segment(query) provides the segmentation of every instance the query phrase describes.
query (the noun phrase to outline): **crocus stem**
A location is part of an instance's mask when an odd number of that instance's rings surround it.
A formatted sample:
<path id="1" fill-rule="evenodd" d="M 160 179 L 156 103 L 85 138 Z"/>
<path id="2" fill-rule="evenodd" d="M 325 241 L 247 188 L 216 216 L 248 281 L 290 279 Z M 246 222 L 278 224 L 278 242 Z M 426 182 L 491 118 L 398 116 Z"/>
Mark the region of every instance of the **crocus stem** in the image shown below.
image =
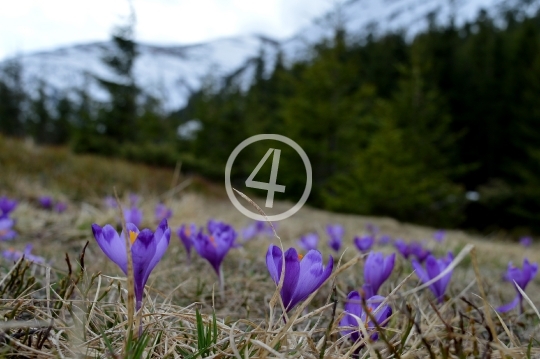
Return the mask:
<path id="1" fill-rule="evenodd" d="M 222 298 L 223 300 L 224 298 L 224 274 L 222 269 L 220 265 L 219 272 L 219 280 L 220 294 Z"/>

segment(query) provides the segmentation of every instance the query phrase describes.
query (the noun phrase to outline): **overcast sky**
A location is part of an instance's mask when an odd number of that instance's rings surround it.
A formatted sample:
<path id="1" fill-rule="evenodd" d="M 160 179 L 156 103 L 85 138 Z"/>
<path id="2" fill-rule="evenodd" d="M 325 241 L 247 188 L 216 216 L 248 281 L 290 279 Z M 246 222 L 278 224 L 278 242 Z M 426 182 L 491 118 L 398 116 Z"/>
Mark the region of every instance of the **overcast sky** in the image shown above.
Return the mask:
<path id="1" fill-rule="evenodd" d="M 259 33 L 278 38 L 285 38 L 292 35 L 316 17 L 331 9 L 337 0 L 133 0 L 137 19 L 136 36 L 139 41 L 161 44 L 187 44 L 236 35 Z M 129 12 L 129 0 L 0 0 L 0 59 L 17 53 L 50 49 L 72 44 L 108 39 L 112 28 L 126 19 Z"/>

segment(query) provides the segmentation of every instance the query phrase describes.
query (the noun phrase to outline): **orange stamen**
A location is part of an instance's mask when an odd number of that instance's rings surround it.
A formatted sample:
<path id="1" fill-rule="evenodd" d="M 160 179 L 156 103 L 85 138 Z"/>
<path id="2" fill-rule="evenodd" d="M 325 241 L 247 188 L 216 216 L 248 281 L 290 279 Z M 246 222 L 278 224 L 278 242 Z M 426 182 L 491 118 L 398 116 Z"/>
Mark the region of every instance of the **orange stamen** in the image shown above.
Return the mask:
<path id="1" fill-rule="evenodd" d="M 213 236 L 209 236 L 209 238 L 214 247 L 216 247 L 216 245 L 215 238 Z"/>
<path id="2" fill-rule="evenodd" d="M 304 255 L 300 254 L 298 254 L 298 259 L 301 260 L 303 259 Z"/>
<path id="3" fill-rule="evenodd" d="M 137 238 L 138 234 L 136 232 L 130 231 L 129 234 L 129 236 L 131 244 L 133 244 Z"/>

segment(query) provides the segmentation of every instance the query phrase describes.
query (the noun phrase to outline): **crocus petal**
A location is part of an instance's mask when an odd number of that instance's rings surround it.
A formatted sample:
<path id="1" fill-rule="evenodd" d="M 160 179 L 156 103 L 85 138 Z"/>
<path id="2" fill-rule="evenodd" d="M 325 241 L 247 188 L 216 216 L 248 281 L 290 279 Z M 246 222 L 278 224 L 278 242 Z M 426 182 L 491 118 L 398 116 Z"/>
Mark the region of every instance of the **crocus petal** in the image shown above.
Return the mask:
<path id="1" fill-rule="evenodd" d="M 266 261 L 267 267 L 269 272 L 272 279 L 277 285 L 279 282 L 281 270 L 282 258 L 282 253 L 281 249 L 277 246 L 271 244 L 267 252 Z"/>
<path id="2" fill-rule="evenodd" d="M 154 235 L 150 229 L 143 229 L 138 235 L 131 248 L 134 274 L 135 288 L 135 292 L 137 303 L 137 310 L 140 309 L 142 302 L 142 298 L 147 278 L 146 274 L 156 252 L 157 244 L 154 239 Z"/>
<path id="3" fill-rule="evenodd" d="M 329 277 L 333 269 L 333 259 L 330 255 L 326 268 L 323 267 L 322 258 L 322 254 L 316 250 L 310 250 L 302 259 L 300 262 L 300 276 L 298 280 L 298 283 L 291 299 L 291 309 L 299 302 L 306 299 L 311 294 L 320 287 L 325 280 Z"/>
<path id="4" fill-rule="evenodd" d="M 393 253 L 385 257 L 383 267 L 383 275 L 384 281 L 389 278 L 393 270 L 395 263 L 395 259 L 396 255 L 397 254 Z"/>
<path id="5" fill-rule="evenodd" d="M 364 281 L 370 288 L 366 287 L 368 293 L 366 293 L 366 299 L 378 293 L 378 291 L 381 286 L 388 278 L 393 270 L 394 265 L 395 253 L 385 258 L 383 254 L 379 252 L 371 252 L 367 257 L 364 268 Z"/>
<path id="6" fill-rule="evenodd" d="M 513 301 L 505 305 L 501 306 L 497 308 L 497 311 L 502 312 L 507 312 L 513 309 L 518 305 L 520 301 L 520 297 L 518 296 L 516 296 Z"/>
<path id="7" fill-rule="evenodd" d="M 394 243 L 394 245 L 396 248 L 405 259 L 409 259 L 408 258 L 410 254 L 410 249 L 408 245 L 402 240 L 401 239 L 397 239 Z"/>
<path id="8" fill-rule="evenodd" d="M 366 302 L 368 308 L 370 308 L 372 313 L 373 313 L 375 318 L 378 325 L 382 326 L 386 324 L 386 320 L 391 316 L 392 312 L 391 306 L 387 305 L 382 306 L 382 304 L 386 298 L 378 295 L 369 298 Z"/>
<path id="9" fill-rule="evenodd" d="M 10 229 L 14 226 L 15 222 L 13 219 L 9 218 L 1 218 L 0 221 L 0 231 L 2 230 L 6 230 Z"/>
<path id="10" fill-rule="evenodd" d="M 154 234 L 154 240 L 156 244 L 156 248 L 155 253 L 148 266 L 145 275 L 144 280 L 145 284 L 151 272 L 164 255 L 168 247 L 170 240 L 170 230 L 167 224 L 167 220 L 163 219 L 157 228 Z"/>
<path id="11" fill-rule="evenodd" d="M 527 285 L 535 276 L 538 270 L 538 265 L 537 263 L 531 264 L 527 258 L 525 258 L 524 261 L 522 268 L 523 275 L 522 282 L 519 286 L 524 290 Z"/>
<path id="12" fill-rule="evenodd" d="M 387 320 L 392 314 L 392 309 L 388 304 L 384 305 L 382 304 L 386 298 L 377 295 L 370 298 L 365 302 L 370 311 L 373 315 L 378 326 L 386 326 Z M 368 328 L 372 330 L 377 326 L 370 320 L 366 314 L 363 318 L 365 322 L 368 322 Z M 375 332 L 369 337 L 373 340 L 378 340 L 378 334 L 379 333 Z"/>
<path id="13" fill-rule="evenodd" d="M 375 295 L 375 293 L 374 289 L 372 285 L 368 283 L 364 283 L 362 287 L 362 292 L 363 290 L 362 296 L 365 298 L 369 298 Z"/>
<path id="14" fill-rule="evenodd" d="M 439 262 L 440 271 L 441 273 L 450 265 L 454 258 L 452 253 L 449 252 L 446 258 L 440 259 Z M 441 278 L 441 287 L 443 290 L 443 295 L 446 290 L 448 286 L 452 276 L 452 270 L 445 275 Z"/>
<path id="15" fill-rule="evenodd" d="M 92 224 L 92 230 L 95 238 L 98 244 L 107 257 L 108 257 L 119 266 L 122 271 L 127 275 L 127 256 L 126 252 L 125 239 L 119 236 L 115 229 L 109 225 L 104 226 L 103 228 L 96 224 Z"/>
<path id="16" fill-rule="evenodd" d="M 422 267 L 418 261 L 414 260 L 412 262 L 412 266 L 420 280 L 423 282 L 421 283 L 427 283 L 430 279 L 427 274 L 423 267 Z"/>
<path id="17" fill-rule="evenodd" d="M 343 318 L 338 325 L 341 327 L 352 327 L 352 328 L 339 330 L 343 336 L 349 335 L 350 341 L 356 342 L 360 337 L 358 330 L 351 329 L 353 328 L 357 328 L 363 314 L 362 305 L 362 300 L 360 295 L 357 291 L 353 291 L 349 293 L 349 294 L 345 302 L 345 306 L 344 308 L 345 314 Z"/>
<path id="18" fill-rule="evenodd" d="M 284 305 L 287 310 L 292 308 L 295 305 L 292 305 L 293 295 L 297 286 L 299 281 L 300 269 L 300 265 L 297 252 L 295 248 L 289 248 L 285 253 L 285 276 L 281 293 L 282 298 Z M 281 275 L 279 267 L 278 271 Z"/>
<path id="19" fill-rule="evenodd" d="M 377 292 L 379 288 L 382 283 L 381 272 L 383 268 L 383 254 L 379 252 L 371 252 L 368 256 L 365 262 L 364 269 L 364 282 L 370 285 L 372 292 Z M 371 298 L 371 295 L 367 296 Z"/>
<path id="20" fill-rule="evenodd" d="M 430 279 L 437 277 L 441 272 L 439 264 L 437 260 L 432 256 L 428 256 L 426 263 L 426 270 L 428 275 Z M 438 280 L 430 286 L 430 287 L 439 301 L 444 294 L 445 287 L 443 288 L 441 280 Z"/>

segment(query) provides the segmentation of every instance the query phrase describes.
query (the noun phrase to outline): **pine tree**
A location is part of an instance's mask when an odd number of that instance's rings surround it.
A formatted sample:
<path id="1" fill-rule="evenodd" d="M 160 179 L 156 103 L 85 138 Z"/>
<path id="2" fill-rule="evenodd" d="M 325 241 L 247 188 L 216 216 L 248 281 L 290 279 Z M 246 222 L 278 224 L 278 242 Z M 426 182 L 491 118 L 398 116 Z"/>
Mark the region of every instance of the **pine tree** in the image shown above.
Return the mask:
<path id="1" fill-rule="evenodd" d="M 5 134 L 11 136 L 24 136 L 27 132 L 25 128 L 25 123 L 24 106 L 26 99 L 22 84 L 22 66 L 20 62 L 14 59 L 5 62 L 3 67 L 0 70 L 0 131 Z"/>
<path id="2" fill-rule="evenodd" d="M 137 102 L 140 91 L 135 82 L 133 71 L 135 61 L 138 54 L 136 44 L 134 40 L 133 41 L 135 20 L 133 12 L 127 24 L 118 26 L 113 30 L 112 39 L 112 47 L 108 49 L 106 54 L 103 58 L 103 63 L 110 69 L 114 76 L 113 79 L 98 78 L 99 84 L 108 92 L 110 99 L 110 103 L 106 105 L 102 111 L 98 122 L 105 128 L 104 134 L 118 143 L 127 142 L 132 142 L 136 136 L 136 124 L 138 112 L 138 104 Z"/>

